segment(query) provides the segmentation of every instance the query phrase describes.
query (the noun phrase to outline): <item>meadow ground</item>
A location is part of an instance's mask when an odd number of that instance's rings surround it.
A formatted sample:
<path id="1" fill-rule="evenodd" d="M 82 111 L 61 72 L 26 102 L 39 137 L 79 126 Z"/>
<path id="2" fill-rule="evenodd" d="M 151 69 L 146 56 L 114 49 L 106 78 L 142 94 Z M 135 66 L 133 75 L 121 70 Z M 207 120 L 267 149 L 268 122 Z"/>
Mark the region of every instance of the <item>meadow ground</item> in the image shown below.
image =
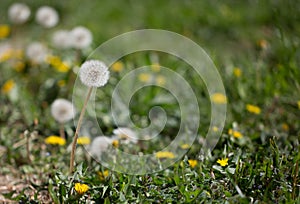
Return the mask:
<path id="1" fill-rule="evenodd" d="M 131 0 L 119 1 L 45 1 L 27 0 L 26 4 L 12 9 L 13 1 L 6 0 L 1 2 L 0 15 L 0 85 L 1 89 L 0 102 L 0 202 L 41 203 L 300 203 L 299 167 L 300 99 L 300 1 L 269 0 L 255 1 L 198 1 L 194 0 L 178 1 L 137 1 Z M 167 53 L 155 50 L 136 52 L 123 57 L 109 67 L 110 77 L 107 85 L 98 88 L 94 98 L 96 119 L 89 106 L 84 116 L 86 122 L 95 119 L 103 134 L 113 138 L 103 147 L 104 142 L 96 143 L 102 146 L 102 155 L 117 172 L 97 162 L 87 151 L 91 152 L 97 129 L 87 123 L 82 126 L 75 155 L 75 171 L 69 174 L 71 148 L 76 126 L 68 117 L 68 103 L 58 103 L 57 109 L 53 104 L 59 98 L 68 99 L 76 106 L 76 125 L 87 89 L 79 85 L 80 81 L 76 80 L 78 70 L 95 48 L 108 40 L 123 33 L 141 29 L 161 29 L 171 31 L 189 38 L 203 48 L 218 70 L 226 93 L 210 93 L 205 80 L 186 62 Z M 148 131 L 149 136 L 159 134 L 151 140 L 138 142 L 128 138 L 130 131 L 122 135 L 115 131 L 119 126 L 130 128 L 129 119 L 138 127 L 145 128 L 150 124 L 150 118 L 158 124 L 164 123 L 164 118 L 160 118 L 160 109 L 151 109 L 157 106 L 163 108 L 168 119 L 162 130 L 157 132 Z M 130 117 L 126 118 L 118 104 L 114 108 L 118 110 L 117 121 L 112 116 L 112 94 L 118 84 L 134 70 L 145 65 L 149 66 L 134 72 L 129 81 L 119 86 L 120 96 L 132 96 L 129 101 Z M 176 148 L 164 150 L 176 137 L 183 120 L 196 121 L 194 101 L 201 112 L 199 127 L 195 133 L 188 128 L 196 124 L 188 124 L 183 135 Z M 179 74 L 189 85 L 196 98 L 192 102 L 189 97 L 181 103 L 174 93 L 185 96 L 182 84 L 167 86 L 172 80 L 170 72 Z M 139 164 L 129 158 L 110 154 L 116 149 L 134 155 L 154 154 L 155 159 L 144 162 L 143 169 L 138 169 Z M 216 125 L 212 120 L 212 107 L 226 107 L 226 119 L 223 127 Z M 208 140 L 215 144 L 211 151 L 201 151 Z M 50 6 L 56 10 L 47 9 L 37 14 L 40 6 Z M 146 173 L 140 175 L 122 174 L 130 169 L 133 174 L 138 171 Z M 77 36 L 77 40 L 72 43 L 67 40 Z M 194 56 L 194 52 L 186 52 L 187 56 Z M 58 31 L 68 31 L 59 36 Z M 160 170 L 153 173 L 150 168 Z M 138 83 L 139 88 L 133 92 Z M 182 115 L 183 110 L 189 111 Z M 66 108 L 60 112 L 60 107 Z"/>

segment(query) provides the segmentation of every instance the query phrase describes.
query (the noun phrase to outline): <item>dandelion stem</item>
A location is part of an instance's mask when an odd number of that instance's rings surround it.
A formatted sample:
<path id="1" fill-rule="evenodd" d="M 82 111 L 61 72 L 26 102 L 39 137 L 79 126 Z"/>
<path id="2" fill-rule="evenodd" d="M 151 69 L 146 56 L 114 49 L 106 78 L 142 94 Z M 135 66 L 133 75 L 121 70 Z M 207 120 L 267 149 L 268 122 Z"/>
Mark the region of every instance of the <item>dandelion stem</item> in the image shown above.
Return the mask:
<path id="1" fill-rule="evenodd" d="M 76 147 L 79 131 L 80 131 L 81 125 L 86 108 L 88 102 L 92 92 L 93 87 L 90 87 L 83 106 L 81 111 L 80 115 L 76 129 L 72 144 L 71 156 L 70 161 L 70 166 L 69 173 L 72 173 L 74 169 L 74 165 L 75 153 Z"/>
<path id="2" fill-rule="evenodd" d="M 64 124 L 62 122 L 60 125 L 60 137 L 66 139 L 65 136 Z"/>

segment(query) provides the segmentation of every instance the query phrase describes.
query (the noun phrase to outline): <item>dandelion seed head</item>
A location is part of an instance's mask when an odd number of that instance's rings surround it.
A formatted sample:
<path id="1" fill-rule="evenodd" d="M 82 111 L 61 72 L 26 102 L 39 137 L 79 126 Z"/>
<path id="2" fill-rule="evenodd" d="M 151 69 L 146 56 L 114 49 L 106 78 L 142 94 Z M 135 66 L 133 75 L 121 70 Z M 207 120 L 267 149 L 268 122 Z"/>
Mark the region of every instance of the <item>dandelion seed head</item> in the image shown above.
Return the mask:
<path id="1" fill-rule="evenodd" d="M 59 122 L 60 123 L 64 123 L 72 119 L 74 116 L 76 112 L 75 113 L 75 108 L 71 102 L 65 99 L 57 99 L 52 103 L 51 108 L 51 113 L 55 120 Z"/>
<path id="2" fill-rule="evenodd" d="M 93 38 L 91 32 L 86 28 L 82 26 L 79 26 L 74 28 L 70 31 L 71 43 L 73 47 L 79 49 L 83 49 L 87 47 L 91 44 Z"/>
<path id="3" fill-rule="evenodd" d="M 109 73 L 108 68 L 103 62 L 96 60 L 89 60 L 82 64 L 82 65 L 79 71 L 79 75 L 81 82 L 85 85 L 89 87 L 100 87 L 105 85 L 108 81 L 109 77 Z"/>
<path id="4" fill-rule="evenodd" d="M 36 63 L 41 63 L 45 62 L 46 58 L 48 54 L 48 49 L 42 44 L 38 42 L 34 42 L 30 44 L 29 44 L 26 49 L 26 56 L 32 61 Z"/>
<path id="5" fill-rule="evenodd" d="M 53 44 L 56 48 L 60 48 L 64 49 L 72 47 L 71 46 L 70 32 L 66 30 L 59 30 L 55 32 L 52 37 L 52 42 Z"/>
<path id="6" fill-rule="evenodd" d="M 53 27 L 58 24 L 59 18 L 57 11 L 51 7 L 47 6 L 43 6 L 39 8 L 36 14 L 36 19 L 37 23 L 47 28 L 49 28 Z"/>
<path id="7" fill-rule="evenodd" d="M 20 3 L 15 3 L 11 5 L 8 10 L 8 16 L 11 21 L 12 22 L 16 24 L 22 24 L 26 22 L 29 19 L 31 12 L 29 8 L 26 4 Z"/>

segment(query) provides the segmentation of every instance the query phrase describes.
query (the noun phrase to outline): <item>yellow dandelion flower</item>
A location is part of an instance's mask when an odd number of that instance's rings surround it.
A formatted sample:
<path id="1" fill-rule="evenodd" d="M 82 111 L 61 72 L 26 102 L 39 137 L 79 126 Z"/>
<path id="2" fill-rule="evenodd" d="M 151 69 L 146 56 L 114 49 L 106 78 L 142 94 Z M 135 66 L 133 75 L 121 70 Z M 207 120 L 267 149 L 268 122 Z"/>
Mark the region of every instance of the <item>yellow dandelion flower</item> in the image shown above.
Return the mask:
<path id="1" fill-rule="evenodd" d="M 219 130 L 219 128 L 215 126 L 212 127 L 213 132 L 218 132 Z"/>
<path id="2" fill-rule="evenodd" d="M 20 72 L 22 72 L 25 68 L 25 63 L 21 61 L 19 61 L 15 63 L 13 67 L 15 71 Z"/>
<path id="3" fill-rule="evenodd" d="M 228 158 L 224 158 L 222 159 L 218 159 L 217 162 L 219 164 L 223 167 L 228 165 Z"/>
<path id="4" fill-rule="evenodd" d="M 8 37 L 10 33 L 10 27 L 7 25 L 0 25 L 0 39 L 2 39 Z"/>
<path id="5" fill-rule="evenodd" d="M 216 93 L 212 95 L 211 98 L 212 102 L 218 104 L 226 104 L 227 102 L 227 97 L 221 93 Z"/>
<path id="6" fill-rule="evenodd" d="M 246 110 L 251 113 L 257 114 L 257 115 L 261 113 L 261 109 L 257 106 L 249 104 L 246 105 Z"/>
<path id="7" fill-rule="evenodd" d="M 66 85 L 66 81 L 64 80 L 59 80 L 57 83 L 58 86 L 60 87 L 64 87 Z"/>
<path id="8" fill-rule="evenodd" d="M 140 75 L 139 73 L 138 79 L 142 82 L 149 82 L 151 79 L 151 75 L 146 73 L 141 73 Z"/>
<path id="9" fill-rule="evenodd" d="M 111 68 L 113 70 L 111 71 L 117 72 L 121 72 L 123 70 L 124 66 L 124 64 L 122 62 L 118 61 L 114 63 Z"/>
<path id="10" fill-rule="evenodd" d="M 53 67 L 59 72 L 60 72 L 64 73 L 69 71 L 70 70 L 70 66 L 66 63 L 65 62 L 61 62 L 61 63 Z"/>
<path id="11" fill-rule="evenodd" d="M 83 137 L 79 137 L 77 140 L 77 144 L 82 145 L 87 145 L 91 143 L 91 142 L 90 138 L 86 136 L 81 136 Z"/>
<path id="12" fill-rule="evenodd" d="M 46 58 L 46 62 L 53 66 L 58 66 L 61 62 L 61 61 L 60 57 L 56 56 L 53 56 L 51 55 Z"/>
<path id="13" fill-rule="evenodd" d="M 240 68 L 237 67 L 233 69 L 233 73 L 235 77 L 239 78 L 242 74 L 242 72 Z"/>
<path id="14" fill-rule="evenodd" d="M 160 65 L 157 63 L 155 63 L 151 65 L 151 67 L 152 71 L 157 72 L 161 71 L 160 70 Z"/>
<path id="15" fill-rule="evenodd" d="M 287 123 L 283 123 L 282 126 L 281 126 L 284 131 L 289 131 L 289 125 Z"/>
<path id="16" fill-rule="evenodd" d="M 118 146 L 119 148 L 119 141 L 117 140 L 113 140 L 112 143 L 113 147 L 117 148 Z"/>
<path id="17" fill-rule="evenodd" d="M 51 135 L 53 136 L 50 136 L 45 139 L 45 143 L 48 144 L 54 145 L 58 145 L 62 146 L 66 144 L 66 140 L 63 138 L 62 138 L 59 136 Z"/>
<path id="18" fill-rule="evenodd" d="M 179 147 L 181 147 L 181 149 L 189 149 L 190 147 L 190 145 L 188 144 L 183 144 Z"/>
<path id="19" fill-rule="evenodd" d="M 105 180 L 109 175 L 109 171 L 107 170 L 102 171 L 104 172 L 98 171 L 97 173 L 100 179 L 101 180 Z"/>
<path id="20" fill-rule="evenodd" d="M 161 86 L 165 85 L 166 81 L 166 78 L 163 76 L 160 75 L 156 77 L 156 81 L 157 85 Z"/>
<path id="21" fill-rule="evenodd" d="M 75 183 L 74 188 L 77 193 L 81 195 L 85 193 L 89 190 L 89 186 L 85 184 L 79 183 Z"/>
<path id="22" fill-rule="evenodd" d="M 168 158 L 172 159 L 176 157 L 175 156 L 174 153 L 166 151 L 159 151 L 161 152 L 157 152 L 155 156 L 160 159 L 161 158 Z"/>
<path id="23" fill-rule="evenodd" d="M 14 49 L 16 50 L 12 50 L 12 57 L 18 59 L 23 59 L 24 57 L 24 51 L 20 49 Z"/>
<path id="24" fill-rule="evenodd" d="M 238 131 L 231 129 L 229 129 L 228 134 L 229 134 L 236 138 L 240 138 L 243 137 L 242 133 L 241 133 Z"/>
<path id="25" fill-rule="evenodd" d="M 257 44 L 261 49 L 266 49 L 268 46 L 268 42 L 264 39 L 262 39 L 258 41 Z"/>
<path id="26" fill-rule="evenodd" d="M 300 109 L 300 99 L 298 102 L 297 100 L 298 109 Z"/>
<path id="27" fill-rule="evenodd" d="M 197 160 L 188 160 L 188 162 L 191 168 L 193 168 L 198 164 Z"/>
<path id="28" fill-rule="evenodd" d="M 3 85 L 1 89 L 1 92 L 5 94 L 9 93 L 13 88 L 14 88 L 15 84 L 14 80 L 10 79 L 11 80 L 6 81 Z"/>
<path id="29" fill-rule="evenodd" d="M 11 49 L 6 50 L 5 53 L 4 51 L 0 57 L 0 62 L 3 62 L 8 60 L 12 58 L 13 56 L 13 50 Z"/>

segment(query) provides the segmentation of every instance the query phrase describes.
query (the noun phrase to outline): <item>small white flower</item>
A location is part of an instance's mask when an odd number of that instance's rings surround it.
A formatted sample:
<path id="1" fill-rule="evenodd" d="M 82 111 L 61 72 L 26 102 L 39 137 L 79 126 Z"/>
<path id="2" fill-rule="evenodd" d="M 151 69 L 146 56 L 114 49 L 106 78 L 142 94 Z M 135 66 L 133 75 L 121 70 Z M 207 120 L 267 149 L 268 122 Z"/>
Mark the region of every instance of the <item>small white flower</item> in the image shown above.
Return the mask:
<path id="1" fill-rule="evenodd" d="M 29 44 L 26 49 L 26 56 L 32 61 L 36 63 L 41 63 L 45 62 L 45 60 L 48 54 L 48 49 L 42 44 L 38 42 L 34 42 L 30 44 Z"/>
<path id="2" fill-rule="evenodd" d="M 103 62 L 96 60 L 90 60 L 83 63 L 79 71 L 79 75 L 81 82 L 85 85 L 89 87 L 99 87 L 104 86 L 107 82 L 109 78 L 109 73 L 108 68 Z"/>
<path id="3" fill-rule="evenodd" d="M 105 152 L 112 143 L 114 139 L 106 136 L 97 136 L 92 142 L 88 149 L 88 151 L 91 155 L 97 159 L 101 159 L 101 156 L 103 152 Z"/>
<path id="4" fill-rule="evenodd" d="M 29 19 L 31 12 L 29 8 L 26 4 L 20 3 L 15 3 L 11 5 L 8 10 L 8 16 L 9 18 L 13 23 L 20 24 L 24 23 Z"/>
<path id="5" fill-rule="evenodd" d="M 57 11 L 51 7 L 47 6 L 43 6 L 39 8 L 36 14 L 36 19 L 37 23 L 38 23 L 43 26 L 47 28 L 55 27 L 54 26 L 58 24 L 59 18 Z"/>
<path id="6" fill-rule="evenodd" d="M 70 32 L 66 30 L 59 30 L 55 32 L 52 37 L 52 42 L 55 47 L 60 48 L 64 48 L 62 49 L 69 48 L 71 47 Z"/>
<path id="7" fill-rule="evenodd" d="M 136 133 L 132 130 L 128 128 L 122 127 L 120 128 L 116 128 L 118 129 L 113 130 L 113 134 L 117 136 L 121 139 L 125 139 L 125 141 L 134 143 L 135 145 L 138 141 L 138 139 Z"/>
<path id="8" fill-rule="evenodd" d="M 57 99 L 52 103 L 51 108 L 51 113 L 55 120 L 59 122 L 60 123 L 64 123 L 70 120 L 74 117 L 76 112 L 75 109 L 75 108 L 71 102 L 65 99 Z"/>
<path id="9" fill-rule="evenodd" d="M 72 46 L 75 48 L 80 49 L 86 48 L 87 47 L 91 44 L 92 40 L 92 35 L 90 31 L 86 28 L 82 26 L 80 26 L 73 28 L 71 31 Z"/>

